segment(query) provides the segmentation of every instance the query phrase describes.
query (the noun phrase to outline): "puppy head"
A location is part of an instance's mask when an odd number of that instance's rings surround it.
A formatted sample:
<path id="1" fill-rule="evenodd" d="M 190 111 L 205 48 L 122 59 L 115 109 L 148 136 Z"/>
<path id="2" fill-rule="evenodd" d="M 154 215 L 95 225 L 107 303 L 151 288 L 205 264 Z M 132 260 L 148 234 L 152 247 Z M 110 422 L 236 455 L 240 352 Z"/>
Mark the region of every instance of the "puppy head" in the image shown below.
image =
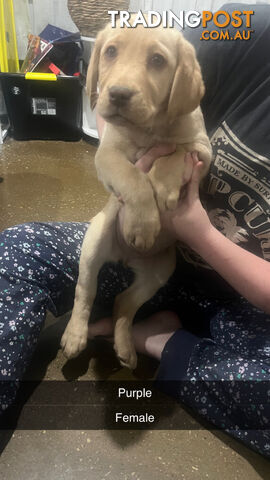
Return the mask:
<path id="1" fill-rule="evenodd" d="M 204 90 L 199 64 L 196 59 L 194 49 L 183 37 L 179 32 L 164 28 L 146 29 L 139 25 L 136 29 L 117 27 L 113 29 L 110 24 L 98 35 L 91 57 L 87 77 L 87 91 L 90 97 L 91 108 L 95 108 L 96 103 L 100 114 L 108 121 L 118 124 L 124 124 L 128 122 L 137 125 L 152 127 L 159 112 L 166 113 L 169 121 L 173 121 L 176 117 L 190 112 L 198 106 Z M 99 86 L 99 96 L 97 92 L 97 86 Z"/>

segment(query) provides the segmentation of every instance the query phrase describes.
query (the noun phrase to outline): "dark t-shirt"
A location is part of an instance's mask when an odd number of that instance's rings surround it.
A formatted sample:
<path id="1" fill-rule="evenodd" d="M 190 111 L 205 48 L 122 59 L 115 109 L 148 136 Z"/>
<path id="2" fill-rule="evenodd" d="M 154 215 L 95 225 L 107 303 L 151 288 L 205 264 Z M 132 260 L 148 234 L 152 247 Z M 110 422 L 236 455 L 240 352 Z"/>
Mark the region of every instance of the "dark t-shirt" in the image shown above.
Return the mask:
<path id="1" fill-rule="evenodd" d="M 206 93 L 201 105 L 204 115 L 207 131 L 213 147 L 213 161 L 208 175 L 204 182 L 201 194 L 202 201 L 214 226 L 235 243 L 266 260 L 270 260 L 270 5 L 225 4 L 221 9 L 230 12 L 234 10 L 254 10 L 252 21 L 253 36 L 247 41 L 240 40 L 206 41 L 200 40 L 201 28 L 191 29 L 185 33 L 186 38 L 194 44 L 202 71 L 206 87 Z M 209 269 L 199 257 L 186 248 L 182 248 L 179 260 L 182 269 L 202 285 L 202 280 L 207 277 L 207 288 L 216 291 L 233 292 L 217 274 Z"/>

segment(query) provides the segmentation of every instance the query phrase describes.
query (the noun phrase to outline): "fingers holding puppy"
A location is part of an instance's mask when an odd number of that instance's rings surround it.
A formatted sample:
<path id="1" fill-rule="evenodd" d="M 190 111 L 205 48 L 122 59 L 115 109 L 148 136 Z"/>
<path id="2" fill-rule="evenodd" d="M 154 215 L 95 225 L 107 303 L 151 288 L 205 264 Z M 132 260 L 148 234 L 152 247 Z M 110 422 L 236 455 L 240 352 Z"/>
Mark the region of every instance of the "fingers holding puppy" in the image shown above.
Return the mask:
<path id="1" fill-rule="evenodd" d="M 155 161 L 159 158 L 163 156 L 167 156 L 175 152 L 176 148 L 176 144 L 166 143 L 162 143 L 153 147 L 149 150 L 136 162 L 135 166 L 139 169 L 145 173 L 148 173 L 151 169 Z"/>

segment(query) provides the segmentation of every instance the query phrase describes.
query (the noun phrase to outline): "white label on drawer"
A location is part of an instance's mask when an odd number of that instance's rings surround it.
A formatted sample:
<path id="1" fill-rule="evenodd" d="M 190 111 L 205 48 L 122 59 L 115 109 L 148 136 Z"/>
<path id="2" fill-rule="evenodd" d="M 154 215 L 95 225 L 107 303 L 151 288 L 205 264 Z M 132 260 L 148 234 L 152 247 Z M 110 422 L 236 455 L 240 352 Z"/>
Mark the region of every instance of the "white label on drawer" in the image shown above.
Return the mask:
<path id="1" fill-rule="evenodd" d="M 32 113 L 35 115 L 56 115 L 56 99 L 54 98 L 50 98 L 32 97 Z"/>

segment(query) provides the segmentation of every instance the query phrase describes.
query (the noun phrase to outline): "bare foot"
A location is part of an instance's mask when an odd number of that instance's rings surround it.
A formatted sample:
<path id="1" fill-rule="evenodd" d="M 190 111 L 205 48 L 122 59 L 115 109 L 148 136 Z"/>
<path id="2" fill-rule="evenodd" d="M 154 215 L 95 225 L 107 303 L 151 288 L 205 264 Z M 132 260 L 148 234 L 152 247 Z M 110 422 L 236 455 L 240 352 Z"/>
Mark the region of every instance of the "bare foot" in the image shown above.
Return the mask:
<path id="1" fill-rule="evenodd" d="M 133 327 L 133 340 L 137 352 L 153 357 L 159 360 L 161 357 L 162 352 L 166 343 L 176 330 L 182 327 L 179 317 L 173 312 L 169 311 L 162 311 L 153 315 L 147 319 L 136 323 Z M 89 324 L 88 334 L 88 338 L 93 338 L 97 336 L 112 337 L 108 339 L 112 340 L 113 334 L 113 325 L 112 318 L 106 317 L 93 324 Z"/>
<path id="2" fill-rule="evenodd" d="M 97 336 L 110 337 L 114 336 L 113 335 L 113 325 L 112 318 L 110 317 L 105 317 L 92 324 L 89 324 L 88 329 L 88 339 L 92 339 Z"/>

